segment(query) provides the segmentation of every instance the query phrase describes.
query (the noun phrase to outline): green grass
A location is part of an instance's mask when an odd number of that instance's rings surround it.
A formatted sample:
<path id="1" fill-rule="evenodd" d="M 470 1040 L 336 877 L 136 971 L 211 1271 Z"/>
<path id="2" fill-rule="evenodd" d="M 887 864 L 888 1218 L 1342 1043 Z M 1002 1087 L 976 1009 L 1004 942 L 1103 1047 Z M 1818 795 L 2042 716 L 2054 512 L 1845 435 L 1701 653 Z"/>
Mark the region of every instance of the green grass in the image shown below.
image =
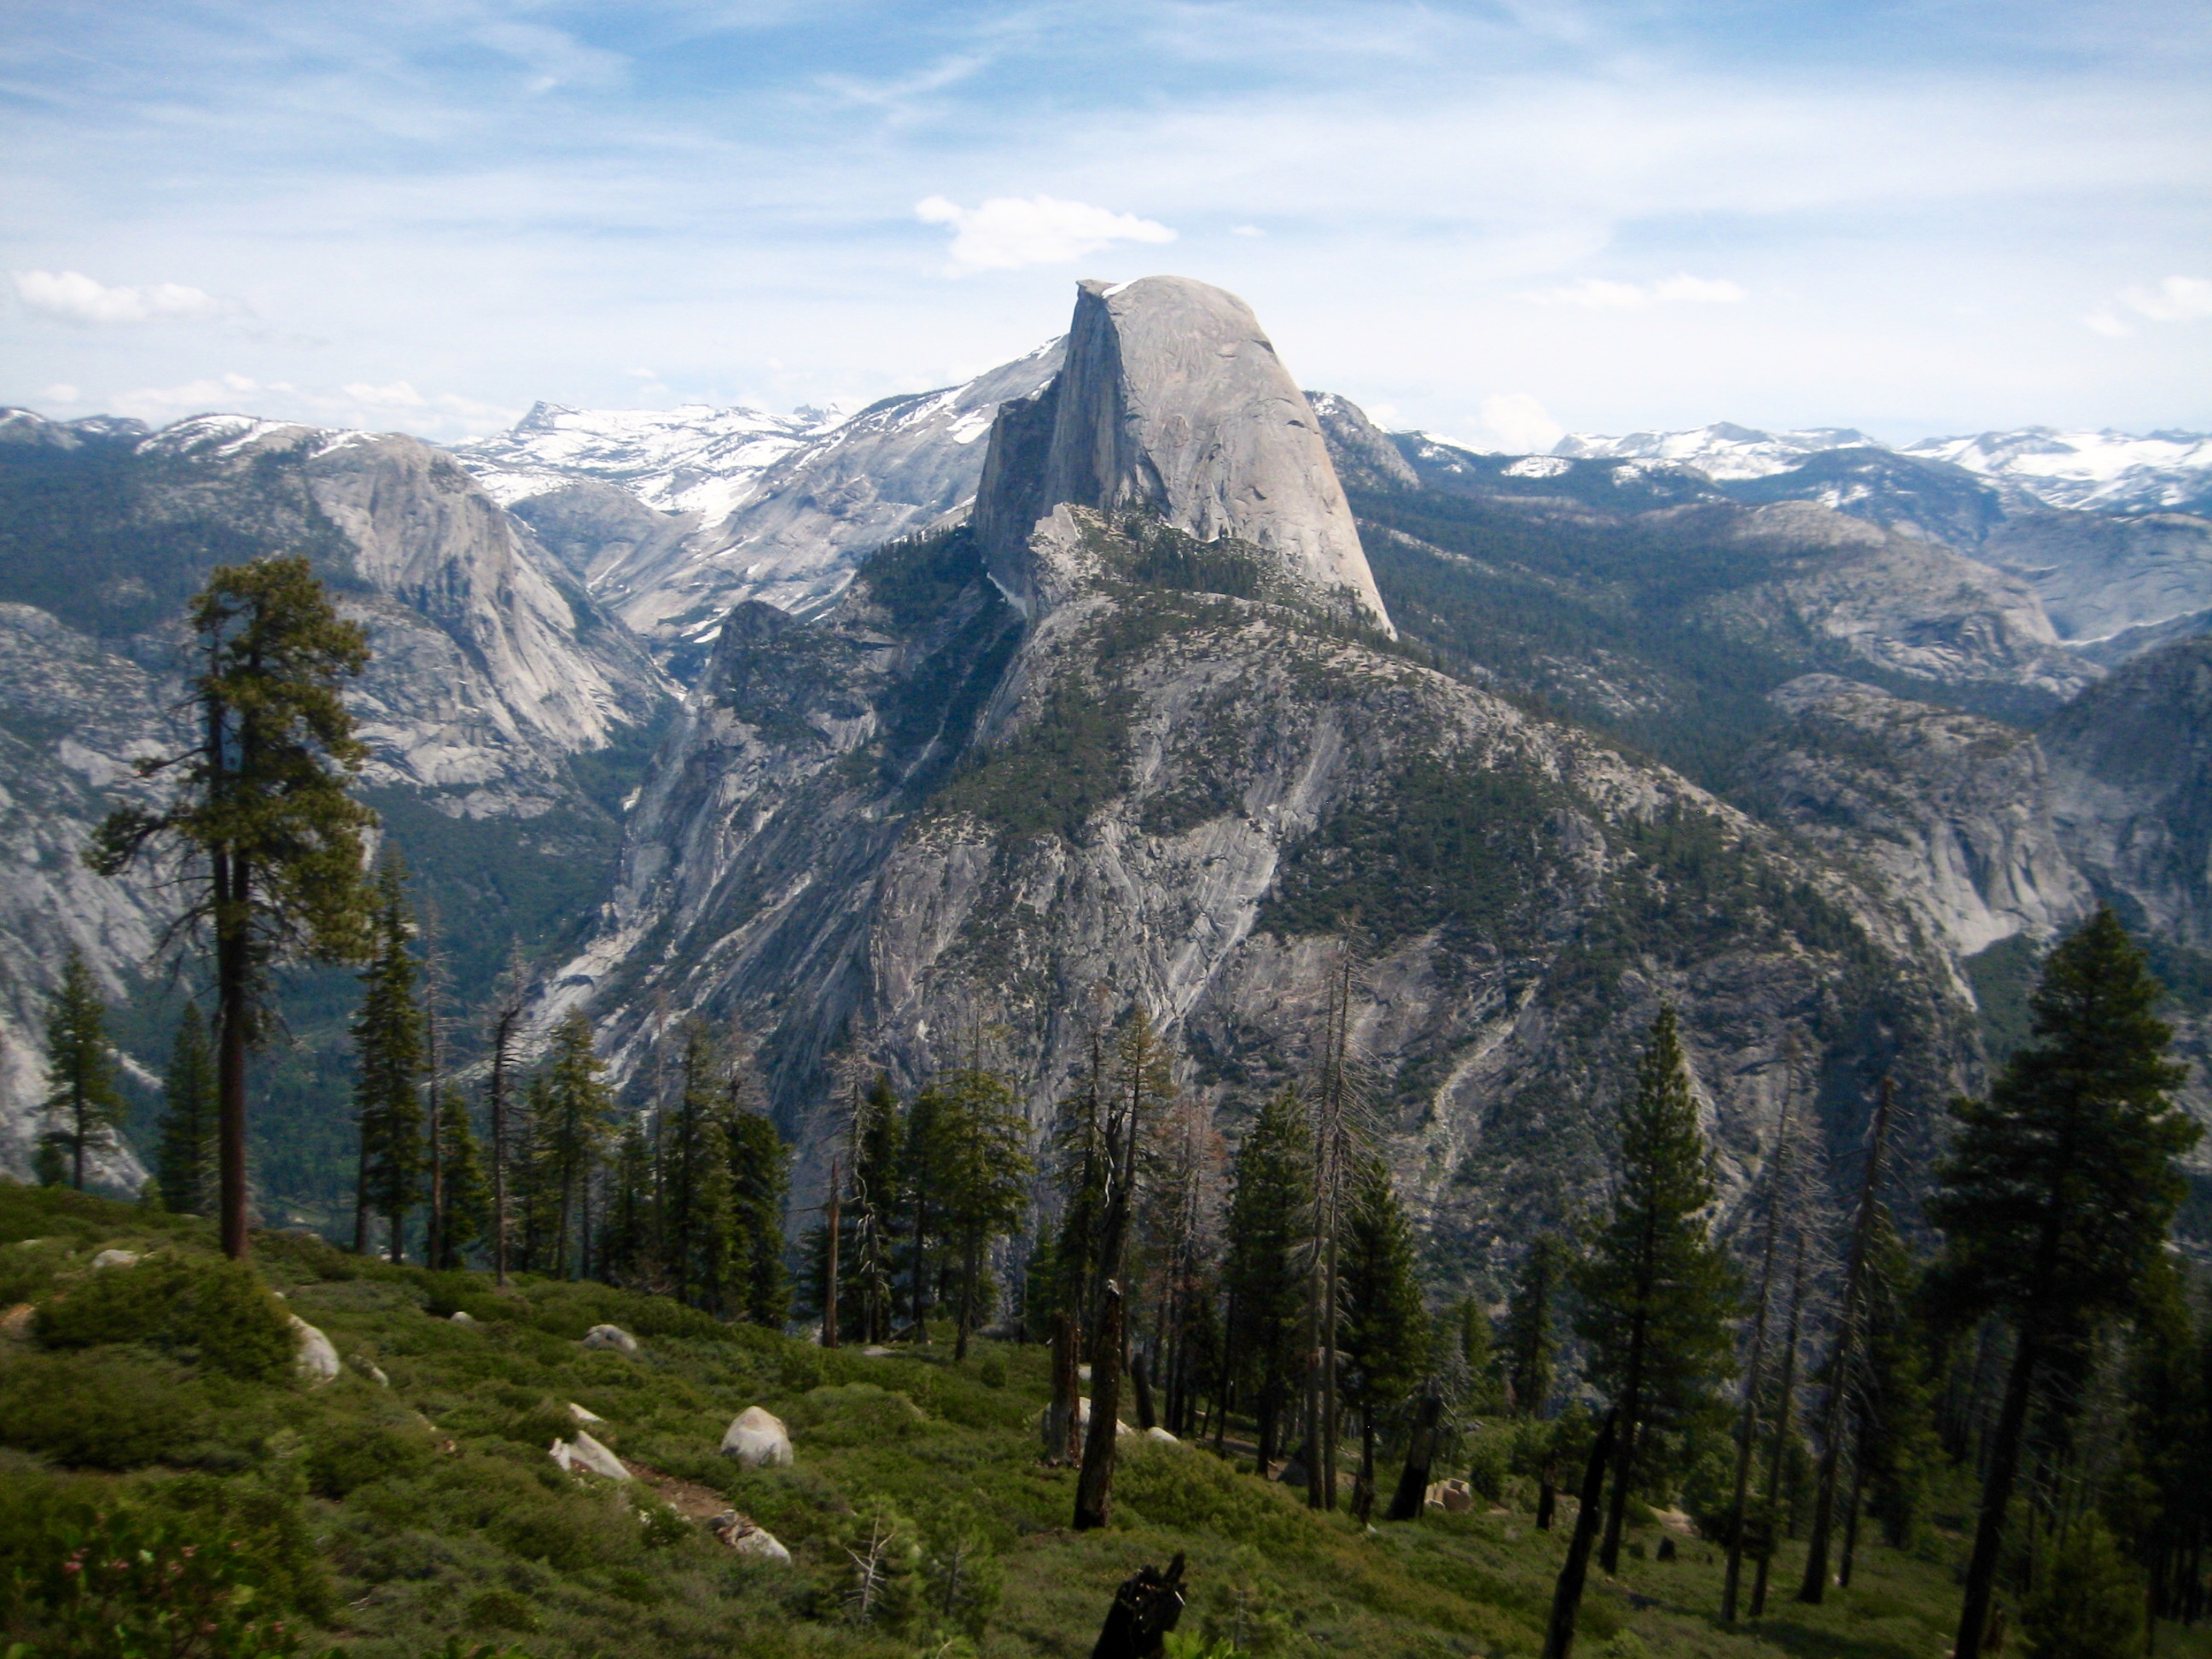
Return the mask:
<path id="1" fill-rule="evenodd" d="M 1534 1655 L 1562 1542 L 1518 1510 L 1361 1529 L 1192 1446 L 1132 1445 L 1121 1462 L 1111 1528 L 1072 1534 L 1073 1476 L 1039 1463 L 1033 1425 L 1048 1387 L 1040 1350 L 985 1342 L 957 1366 L 948 1352 L 875 1358 L 717 1322 L 666 1300 L 599 1286 L 526 1280 L 501 1293 L 483 1277 L 388 1267 L 295 1235 L 261 1235 L 255 1271 L 348 1359 L 346 1374 L 323 1388 L 257 1382 L 213 1365 L 178 1329 L 155 1331 L 161 1346 L 82 1342 L 109 1332 L 81 1317 L 66 1352 L 0 1341 L 0 1401 L 62 1399 L 62 1408 L 1 1409 L 0 1553 L 59 1507 L 138 1516 L 141 1532 L 239 1540 L 254 1580 L 315 1627 L 306 1645 L 379 1659 L 507 1643 L 535 1656 L 1085 1655 L 1115 1584 L 1140 1564 L 1186 1553 L 1193 1595 L 1186 1630 L 1231 1638 L 1252 1655 Z M 1857 1583 L 1816 1609 L 1788 1601 L 1796 1553 L 1785 1554 L 1769 1618 L 1729 1632 L 1715 1622 L 1721 1566 L 1711 1547 L 1692 1539 L 1666 1564 L 1641 1527 L 1619 1581 L 1593 1581 L 1579 1653 L 1936 1659 L 1955 1608 L 1946 1534 L 1936 1559 L 1863 1548 Z M 207 1224 L 65 1194 L 0 1185 L 0 1297 L 46 1306 L 86 1295 L 90 1254 L 113 1246 L 196 1263 L 210 1253 Z M 793 1553 L 790 1568 L 746 1564 L 641 1485 L 622 1488 L 560 1473 L 545 1454 L 575 1401 L 608 1420 L 597 1433 L 629 1461 L 682 1483 L 692 1505 L 732 1504 L 776 1534 Z M 854 1623 L 843 1611 L 854 1547 L 878 1525 L 895 1531 L 901 1626 Z M 790 1424 L 798 1456 L 791 1469 L 744 1471 L 715 1451 L 730 1416 L 758 1403 Z M 615 1322 L 641 1338 L 635 1358 L 580 1346 L 585 1329 Z M 2205 1638 L 2162 1630 L 2163 1654 L 2212 1654 Z"/>

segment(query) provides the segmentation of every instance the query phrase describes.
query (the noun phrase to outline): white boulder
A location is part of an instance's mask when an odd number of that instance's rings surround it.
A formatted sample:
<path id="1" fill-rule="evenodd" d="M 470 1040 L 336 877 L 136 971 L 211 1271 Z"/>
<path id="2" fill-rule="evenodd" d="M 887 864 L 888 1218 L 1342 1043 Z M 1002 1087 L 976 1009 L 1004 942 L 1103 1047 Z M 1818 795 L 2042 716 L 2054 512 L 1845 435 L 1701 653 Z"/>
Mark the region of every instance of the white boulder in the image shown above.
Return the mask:
<path id="1" fill-rule="evenodd" d="M 140 1259 L 138 1253 L 119 1249 L 106 1249 L 95 1255 L 90 1265 L 94 1270 L 114 1267 L 129 1267 L 136 1264 Z"/>
<path id="2" fill-rule="evenodd" d="M 357 1354 L 352 1358 L 351 1363 L 357 1370 L 374 1382 L 380 1387 L 390 1388 L 390 1382 L 387 1375 L 373 1361 L 362 1355 Z"/>
<path id="3" fill-rule="evenodd" d="M 635 1338 L 618 1327 L 610 1324 L 592 1326 L 581 1340 L 583 1346 L 588 1349 L 604 1349 L 633 1355 L 638 1352 L 639 1345 Z"/>
<path id="4" fill-rule="evenodd" d="M 1157 1425 L 1144 1431 L 1143 1435 L 1146 1440 L 1159 1443 L 1181 1444 L 1179 1438 L 1165 1429 Z"/>
<path id="5" fill-rule="evenodd" d="M 325 1334 L 295 1315 L 287 1315 L 296 1343 L 295 1368 L 313 1386 L 334 1381 L 343 1370 L 338 1354 Z"/>
<path id="6" fill-rule="evenodd" d="M 730 1423 L 720 1444 L 721 1453 L 754 1468 L 786 1467 L 793 1462 L 793 1452 L 785 1423 L 757 1406 L 746 1408 Z"/>
<path id="7" fill-rule="evenodd" d="M 561 1467 L 572 1472 L 581 1470 L 611 1480 L 627 1481 L 634 1477 L 612 1451 L 580 1428 L 571 1441 L 554 1440 L 549 1454 Z"/>
<path id="8" fill-rule="evenodd" d="M 792 1559 L 788 1549 L 771 1534 L 737 1511 L 726 1510 L 709 1518 L 705 1524 L 738 1555 L 788 1565 Z"/>
<path id="9" fill-rule="evenodd" d="M 479 1322 L 465 1310 L 457 1310 L 450 1316 L 450 1322 L 461 1325 L 473 1325 Z"/>
<path id="10" fill-rule="evenodd" d="M 587 1427 L 594 1425 L 603 1425 L 607 1420 L 579 1404 L 572 1401 L 568 1404 L 567 1410 L 576 1422 Z"/>

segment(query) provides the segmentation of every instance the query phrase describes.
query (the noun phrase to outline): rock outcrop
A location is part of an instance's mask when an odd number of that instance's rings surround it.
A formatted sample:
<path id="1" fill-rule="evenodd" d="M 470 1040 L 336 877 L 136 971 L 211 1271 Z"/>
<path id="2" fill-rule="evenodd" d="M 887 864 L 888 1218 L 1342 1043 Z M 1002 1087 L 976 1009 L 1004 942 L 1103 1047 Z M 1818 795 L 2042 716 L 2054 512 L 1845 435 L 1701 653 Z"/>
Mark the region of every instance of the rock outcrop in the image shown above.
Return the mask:
<path id="1" fill-rule="evenodd" d="M 2039 736 L 2051 763 L 2054 817 L 2070 854 L 2099 888 L 2121 903 L 2125 920 L 2201 950 L 2212 950 L 2212 637 L 2177 642 L 2127 664 L 2045 724 Z"/>
<path id="2" fill-rule="evenodd" d="M 1969 957 L 2019 933 L 2040 941 L 2081 918 L 2094 903 L 2090 890 L 2062 846 L 2053 821 L 2045 759 L 2033 734 L 1978 716 L 1917 702 L 1833 676 L 1813 675 L 1790 682 L 1771 696 L 1790 720 L 1747 756 L 1741 769 L 1739 799 L 1766 819 L 1870 870 L 1956 954 Z"/>
<path id="3" fill-rule="evenodd" d="M 1207 544 L 1225 538 L 1257 547 L 1316 601 L 1347 603 L 1376 625 L 1389 624 L 1317 419 L 1247 306 L 1231 294 L 1183 277 L 1152 276 L 1126 283 L 1082 283 L 1060 372 L 1036 395 L 1003 407 L 994 427 L 973 520 L 992 576 L 1026 616 L 1038 602 L 1029 542 L 1039 526 L 1064 504 L 1160 520 Z"/>
<path id="4" fill-rule="evenodd" d="M 721 1454 L 750 1468 L 788 1467 L 794 1459 L 787 1425 L 778 1417 L 757 1406 L 748 1407 L 731 1421 L 720 1446 Z"/>

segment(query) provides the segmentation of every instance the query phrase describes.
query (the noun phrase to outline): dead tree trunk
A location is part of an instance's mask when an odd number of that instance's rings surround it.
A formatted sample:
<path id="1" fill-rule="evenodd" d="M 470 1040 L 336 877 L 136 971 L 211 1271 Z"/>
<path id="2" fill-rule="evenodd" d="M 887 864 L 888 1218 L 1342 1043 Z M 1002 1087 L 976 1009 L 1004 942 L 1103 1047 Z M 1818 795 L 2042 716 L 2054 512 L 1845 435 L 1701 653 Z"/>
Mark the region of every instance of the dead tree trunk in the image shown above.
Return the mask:
<path id="1" fill-rule="evenodd" d="M 1577 1521 L 1555 1589 L 1542 1659 L 1571 1659 L 1575 1636 L 1576 1618 L 1586 1580 L 1589 1557 L 1597 1530 L 1606 1471 L 1613 1449 L 1618 1413 L 1608 1412 L 1586 1464 L 1580 1489 Z"/>

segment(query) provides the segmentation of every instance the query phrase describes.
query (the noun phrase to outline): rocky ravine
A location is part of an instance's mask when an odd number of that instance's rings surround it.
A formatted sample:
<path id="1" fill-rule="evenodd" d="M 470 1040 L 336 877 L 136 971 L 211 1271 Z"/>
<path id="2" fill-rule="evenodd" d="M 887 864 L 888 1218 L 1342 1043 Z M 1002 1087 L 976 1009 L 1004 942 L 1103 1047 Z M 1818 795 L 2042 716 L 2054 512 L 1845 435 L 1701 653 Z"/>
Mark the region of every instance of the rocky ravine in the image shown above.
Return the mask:
<path id="1" fill-rule="evenodd" d="M 362 779 L 375 802 L 406 814 L 418 841 L 441 823 L 504 823 L 512 861 L 569 861 L 615 836 L 614 820 L 580 786 L 573 759 L 636 739 L 667 704 L 665 685 L 639 646 L 442 452 L 406 437 L 326 432 L 233 417 L 203 417 L 160 433 L 58 426 L 16 412 L 0 423 L 0 831 L 15 877 L 0 894 L 0 1164 L 27 1170 L 33 1104 L 43 1093 L 41 1015 L 67 945 L 82 948 L 112 995 L 143 987 L 171 903 L 151 878 L 108 883 L 83 870 L 78 855 L 94 823 L 131 783 L 130 759 L 178 744 L 183 600 L 216 565 L 276 551 L 307 551 L 370 635 L 372 665 L 349 694 L 372 756 Z M 454 921 L 499 928 L 497 898 L 485 895 L 483 915 Z M 134 1182 L 141 1172 L 126 1164 L 107 1173 Z"/>
<path id="2" fill-rule="evenodd" d="M 1785 1092 L 1849 1137 L 1874 1073 L 1886 1065 L 1929 1100 L 1972 1078 L 1972 1010 L 1923 921 L 1682 780 L 1408 659 L 1373 623 L 1352 628 L 1319 589 L 1364 591 L 1355 543 L 1319 585 L 1304 550 L 1323 545 L 1341 499 L 1334 475 L 1300 460 L 1240 534 L 1199 535 L 1188 502 L 1243 500 L 1245 460 L 1313 419 L 1302 399 L 1277 410 L 1228 372 L 1218 401 L 1176 331 L 1243 308 L 1188 283 L 1146 283 L 1079 300 L 1077 338 L 1097 331 L 1053 389 L 1000 417 L 975 528 L 942 532 L 873 560 L 827 617 L 805 626 L 758 605 L 734 614 L 638 807 L 607 926 L 550 983 L 540 1013 L 588 1001 L 631 1073 L 685 1015 L 740 1019 L 757 1032 L 780 1112 L 816 1155 L 826 1131 L 827 1060 L 848 1049 L 916 1079 L 978 1018 L 1006 1022 L 1009 1059 L 1036 1115 L 1066 1084 L 1091 1021 L 1144 1001 L 1192 1055 L 1191 1085 L 1234 1116 L 1302 1066 L 1340 936 L 1356 930 L 1366 951 L 1357 1021 L 1388 1146 L 1431 1215 L 1453 1270 L 1480 1271 L 1510 1218 L 1555 1212 L 1595 1176 L 1597 1119 L 1659 1001 L 1682 1006 L 1710 1116 L 1733 1176 L 1753 1168 Z M 1216 433 L 1192 465 L 1121 411 L 1166 409 Z M 1028 461 L 1103 432 L 1130 446 L 1105 465 L 1038 476 Z M 1157 477 L 1182 486 L 1117 493 L 1101 481 Z M 1006 526 L 1036 511 L 1013 567 Z"/>

